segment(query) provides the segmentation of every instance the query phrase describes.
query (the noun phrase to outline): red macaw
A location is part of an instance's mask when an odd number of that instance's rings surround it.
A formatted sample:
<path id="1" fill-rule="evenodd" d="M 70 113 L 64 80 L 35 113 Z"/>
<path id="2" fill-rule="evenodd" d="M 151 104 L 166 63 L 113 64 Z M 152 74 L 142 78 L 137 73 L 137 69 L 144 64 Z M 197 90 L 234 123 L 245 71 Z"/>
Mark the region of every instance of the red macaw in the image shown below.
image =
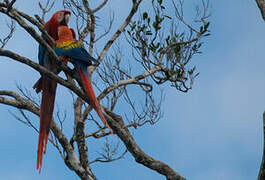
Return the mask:
<path id="1" fill-rule="evenodd" d="M 58 56 L 62 56 L 71 60 L 79 74 L 81 78 L 82 84 L 89 98 L 91 104 L 104 124 L 110 131 L 112 133 L 113 133 L 111 128 L 109 126 L 102 112 L 101 107 L 95 95 L 92 85 L 90 76 L 87 69 L 88 66 L 92 65 L 92 61 L 98 64 L 98 61 L 91 57 L 88 53 L 83 47 L 83 45 L 81 41 L 77 41 L 73 36 L 71 29 L 70 29 L 66 26 L 60 26 L 58 30 L 59 38 L 56 42 L 56 45 L 54 49 L 55 51 Z"/>
<path id="2" fill-rule="evenodd" d="M 42 89 L 42 96 L 40 110 L 40 120 L 39 137 L 38 141 L 37 160 L 37 168 L 40 172 L 41 170 L 43 155 L 46 151 L 46 147 L 49 133 L 50 129 L 50 125 L 54 108 L 54 104 L 57 84 L 56 81 L 53 80 L 42 74 L 42 76 L 33 87 L 38 94 Z M 57 11 L 52 17 L 44 26 L 45 29 L 48 33 L 55 41 L 58 40 L 58 28 L 61 24 L 67 26 L 69 18 L 70 12 L 63 10 L 61 11 Z M 58 73 L 55 62 L 47 56 L 45 48 L 41 44 L 39 47 L 39 55 L 38 53 L 39 64 L 45 67 L 54 72 Z M 48 42 L 44 36 L 42 37 L 52 46 L 52 42 Z"/>

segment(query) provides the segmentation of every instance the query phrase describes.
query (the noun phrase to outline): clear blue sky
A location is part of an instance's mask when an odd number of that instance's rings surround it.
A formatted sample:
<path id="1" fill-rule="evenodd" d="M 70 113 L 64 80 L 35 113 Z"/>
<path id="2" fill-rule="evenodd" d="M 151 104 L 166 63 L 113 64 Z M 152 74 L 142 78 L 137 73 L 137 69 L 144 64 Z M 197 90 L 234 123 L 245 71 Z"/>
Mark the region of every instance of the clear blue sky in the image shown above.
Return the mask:
<path id="1" fill-rule="evenodd" d="M 206 41 L 202 49 L 203 54 L 195 56 L 193 60 L 201 74 L 196 81 L 193 90 L 186 94 L 181 93 L 172 88 L 167 88 L 165 100 L 163 104 L 164 116 L 156 125 L 143 127 L 134 132 L 135 140 L 145 152 L 158 159 L 167 163 L 183 176 L 190 180 L 203 180 L 207 179 L 222 180 L 247 180 L 256 179 L 260 164 L 262 153 L 262 114 L 265 109 L 265 84 L 264 80 L 265 74 L 264 68 L 265 46 L 264 36 L 265 24 L 262 20 L 258 9 L 254 0 L 232 1 L 227 0 L 219 1 L 212 0 L 211 21 L 211 30 L 212 34 Z M 27 180 L 62 179 L 67 180 L 79 178 L 67 168 L 57 152 L 50 144 L 48 147 L 48 151 L 44 158 L 43 172 L 39 175 L 36 170 L 36 159 L 37 135 L 34 131 L 15 120 L 8 112 L 15 109 L 0 104 L 0 140 L 1 144 L 0 157 L 0 173 L 2 178 L 6 180 Z M 164 177 L 136 163 L 129 153 L 125 158 L 116 162 L 104 164 L 93 164 L 92 168 L 100 180 L 118 180 L 122 179 L 131 180 L 145 179 L 156 180 L 164 179 Z M 38 73 L 25 66 L 0 57 L 0 89 L 15 90 L 15 83 L 21 83 L 30 88 L 38 77 Z M 33 59 L 37 59 L 37 44 L 20 29 L 17 29 L 15 36 L 7 48 L 11 49 Z M 127 13 L 128 5 L 122 0 L 113 0 L 112 10 L 117 14 L 115 18 Z M 36 5 L 36 1 L 18 1 L 15 6 L 32 15 L 38 12 L 32 6 Z M 67 93 L 63 88 L 59 88 L 57 99 L 62 98 Z M 4 16 L 0 16 L 0 23 L 5 23 Z M 71 128 L 72 122 L 65 122 Z M 37 124 L 37 117 L 32 117 Z"/>

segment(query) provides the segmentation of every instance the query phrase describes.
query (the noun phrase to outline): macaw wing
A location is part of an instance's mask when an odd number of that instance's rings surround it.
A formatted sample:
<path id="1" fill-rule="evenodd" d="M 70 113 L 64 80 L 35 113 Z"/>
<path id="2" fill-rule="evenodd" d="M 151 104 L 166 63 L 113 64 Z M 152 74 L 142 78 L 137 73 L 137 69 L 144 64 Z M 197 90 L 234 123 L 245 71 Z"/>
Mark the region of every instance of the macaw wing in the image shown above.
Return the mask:
<path id="1" fill-rule="evenodd" d="M 40 45 L 39 46 L 38 57 L 39 63 L 40 65 L 45 66 L 47 64 L 46 59 L 46 48 L 44 46 Z M 47 39 L 44 35 L 44 34 L 41 35 L 42 39 L 44 39 L 47 43 Z M 44 29 L 48 32 L 49 32 L 49 28 L 47 27 Z"/>
<path id="2" fill-rule="evenodd" d="M 44 47 L 41 45 L 39 45 L 38 57 L 39 63 L 40 65 L 44 66 L 45 61 L 46 51 L 45 47 Z"/>
<path id="3" fill-rule="evenodd" d="M 89 55 L 87 51 L 82 47 L 66 48 L 60 48 L 56 47 L 55 50 L 56 54 L 59 56 L 64 56 L 68 57 L 74 61 L 78 61 L 83 63 L 87 65 L 88 66 L 92 65 L 92 61 L 93 62 L 96 64 L 98 64 L 98 61 Z"/>

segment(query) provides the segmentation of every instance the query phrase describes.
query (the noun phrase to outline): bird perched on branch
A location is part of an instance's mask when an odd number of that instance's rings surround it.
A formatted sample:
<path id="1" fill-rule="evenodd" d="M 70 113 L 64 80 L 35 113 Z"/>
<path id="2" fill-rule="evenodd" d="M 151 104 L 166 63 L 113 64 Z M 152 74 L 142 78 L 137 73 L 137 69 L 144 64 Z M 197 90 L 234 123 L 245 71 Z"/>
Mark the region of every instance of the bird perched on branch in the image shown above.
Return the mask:
<path id="1" fill-rule="evenodd" d="M 101 107 L 96 97 L 92 86 L 90 73 L 89 75 L 88 70 L 88 66 L 94 65 L 91 63 L 98 64 L 98 61 L 89 55 L 87 51 L 84 49 L 83 44 L 81 41 L 77 41 L 74 37 L 72 31 L 67 27 L 69 26 L 59 26 L 58 31 L 58 39 L 55 44 L 56 44 L 54 50 L 58 56 L 61 56 L 71 61 L 75 67 L 81 79 L 83 87 L 85 90 L 88 96 L 90 101 L 90 106 L 91 104 L 104 124 L 110 131 L 112 133 L 113 133 L 111 128 L 109 126 L 102 112 Z"/>
<path id="2" fill-rule="evenodd" d="M 42 74 L 40 79 L 37 81 L 33 87 L 38 94 L 42 89 L 42 96 L 40 110 L 40 120 L 39 137 L 38 141 L 37 160 L 37 169 L 41 172 L 42 163 L 43 155 L 46 151 L 46 148 L 50 129 L 50 125 L 52 120 L 56 90 L 57 86 L 57 82 Z M 52 37 L 54 41 L 58 40 L 58 27 L 61 25 L 67 26 L 68 20 L 69 22 L 70 11 L 60 10 L 62 11 L 57 11 L 47 23 L 45 23 L 44 27 L 48 34 Z M 60 73 L 56 67 L 55 61 L 47 55 L 45 47 L 39 44 L 39 52 L 38 54 L 39 64 L 45 67 L 51 71 L 55 73 Z M 42 35 L 42 38 L 52 47 L 54 46 L 53 42 L 50 42 L 46 36 Z M 75 31 L 71 30 L 73 35 L 75 36 L 74 32 Z"/>

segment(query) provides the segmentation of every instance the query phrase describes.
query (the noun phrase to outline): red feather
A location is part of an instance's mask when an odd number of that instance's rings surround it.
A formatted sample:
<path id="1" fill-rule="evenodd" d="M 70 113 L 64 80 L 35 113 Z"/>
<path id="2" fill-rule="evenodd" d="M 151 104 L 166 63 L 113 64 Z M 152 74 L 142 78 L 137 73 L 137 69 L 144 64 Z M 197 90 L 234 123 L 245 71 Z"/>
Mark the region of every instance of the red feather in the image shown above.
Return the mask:
<path id="1" fill-rule="evenodd" d="M 88 77 L 82 70 L 81 68 L 77 70 L 81 78 L 84 88 L 87 93 L 88 96 L 91 104 L 104 124 L 110 131 L 110 133 L 113 133 L 112 129 L 111 129 L 106 120 L 101 110 L 101 107 L 95 95 L 92 85 L 91 81 Z"/>
<path id="2" fill-rule="evenodd" d="M 48 33 L 54 40 L 58 40 L 58 27 L 60 26 L 60 22 L 57 21 L 56 17 L 58 13 L 62 12 L 66 14 L 67 13 L 71 14 L 70 13 L 70 11 L 62 10 L 61 11 L 57 11 L 47 23 L 45 23 L 44 28 L 47 29 L 48 29 Z"/>
<path id="3" fill-rule="evenodd" d="M 57 84 L 56 81 L 52 81 L 49 79 L 46 78 L 48 77 L 43 76 L 42 80 L 42 84 L 43 90 L 41 103 L 40 118 L 39 138 L 38 142 L 37 161 L 37 170 L 38 168 L 40 174 L 41 170 L 42 164 L 43 155 L 46 151 L 46 149 L 50 128 L 50 123 L 51 125 L 55 97 Z"/>
<path id="4" fill-rule="evenodd" d="M 57 82 L 48 78 L 47 76 L 43 75 L 37 82 L 33 87 L 34 88 L 35 88 L 37 93 L 39 93 L 42 89 L 42 96 L 40 112 L 40 120 L 39 137 L 38 141 L 37 160 L 37 168 L 41 173 L 43 154 L 45 154 L 47 145 L 50 128 L 50 126 L 52 119 L 53 114 L 55 97 L 56 93 Z M 44 28 L 47 29 L 48 33 L 54 40 L 58 40 L 58 28 L 60 24 L 61 23 L 57 21 L 56 17 L 58 13 L 62 12 L 71 14 L 69 13 L 71 12 L 63 10 L 61 11 L 57 11 L 47 23 L 45 23 Z M 48 64 L 44 65 L 51 70 L 55 69 L 55 63 L 48 58 L 47 57 Z"/>

